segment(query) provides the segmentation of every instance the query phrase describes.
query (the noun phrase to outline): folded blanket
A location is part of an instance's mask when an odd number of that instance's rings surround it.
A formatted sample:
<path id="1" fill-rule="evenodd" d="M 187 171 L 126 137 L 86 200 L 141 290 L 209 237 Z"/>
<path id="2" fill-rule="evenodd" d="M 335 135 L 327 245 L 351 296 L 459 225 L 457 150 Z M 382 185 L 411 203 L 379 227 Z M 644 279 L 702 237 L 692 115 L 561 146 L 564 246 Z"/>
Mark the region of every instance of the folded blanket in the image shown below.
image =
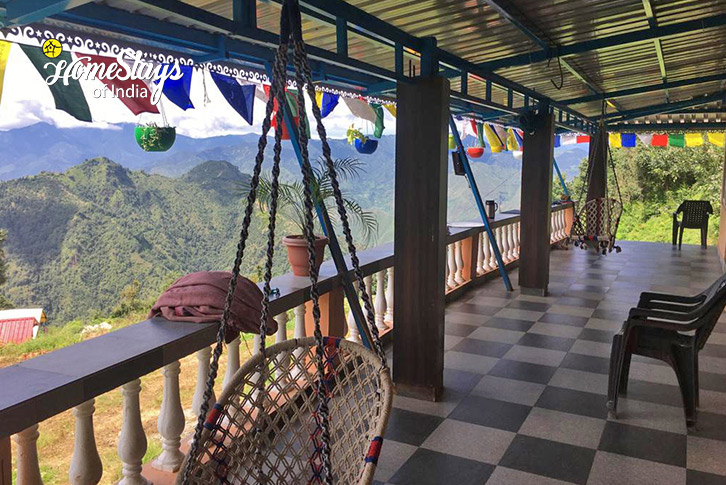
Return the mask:
<path id="1" fill-rule="evenodd" d="M 185 275 L 176 281 L 161 295 L 150 311 L 149 318 L 161 316 L 169 320 L 201 323 L 221 321 L 223 313 L 228 286 L 231 279 L 231 272 L 220 271 L 200 272 Z M 238 278 L 225 337 L 227 344 L 238 337 L 240 332 L 259 334 L 259 330 L 263 295 L 257 285 L 246 278 L 240 276 Z M 271 334 L 277 331 L 277 322 L 270 316 L 267 321 L 267 333 Z"/>

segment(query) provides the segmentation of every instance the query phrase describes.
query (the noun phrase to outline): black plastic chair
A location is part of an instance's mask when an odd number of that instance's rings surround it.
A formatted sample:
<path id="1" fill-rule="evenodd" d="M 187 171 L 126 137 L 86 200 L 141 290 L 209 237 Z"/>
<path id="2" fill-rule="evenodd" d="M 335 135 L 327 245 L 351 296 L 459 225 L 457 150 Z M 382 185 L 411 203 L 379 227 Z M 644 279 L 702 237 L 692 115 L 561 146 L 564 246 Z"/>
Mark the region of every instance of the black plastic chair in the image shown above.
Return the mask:
<path id="1" fill-rule="evenodd" d="M 672 243 L 675 246 L 677 240 L 679 250 L 682 244 L 683 232 L 685 228 L 701 230 L 701 247 L 707 248 L 707 239 L 709 215 L 714 213 L 710 201 L 694 200 L 686 200 L 681 203 L 677 210 L 673 214 Z M 678 213 L 683 213 L 682 220 L 678 220 Z"/>
<path id="2" fill-rule="evenodd" d="M 607 407 L 616 418 L 618 395 L 626 395 L 631 358 L 633 354 L 659 359 L 669 364 L 675 371 L 682 396 L 687 426 L 695 426 L 699 403 L 698 364 L 698 353 L 704 346 L 726 305 L 726 273 L 704 291 L 693 297 L 643 292 L 637 307 L 631 309 L 628 317 L 620 331 L 614 336 L 611 354 Z"/>

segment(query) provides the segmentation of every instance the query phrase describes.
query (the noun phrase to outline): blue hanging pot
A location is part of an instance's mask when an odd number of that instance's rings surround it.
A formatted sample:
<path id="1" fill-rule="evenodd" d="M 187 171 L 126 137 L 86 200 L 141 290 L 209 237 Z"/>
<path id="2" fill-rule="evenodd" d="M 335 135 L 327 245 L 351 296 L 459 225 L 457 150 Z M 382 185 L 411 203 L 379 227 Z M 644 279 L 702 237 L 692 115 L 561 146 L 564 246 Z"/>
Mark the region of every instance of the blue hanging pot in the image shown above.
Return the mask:
<path id="1" fill-rule="evenodd" d="M 358 152 L 362 154 L 371 154 L 375 152 L 378 146 L 378 140 L 373 139 L 369 138 L 364 141 L 356 137 L 355 142 L 355 147 Z"/>

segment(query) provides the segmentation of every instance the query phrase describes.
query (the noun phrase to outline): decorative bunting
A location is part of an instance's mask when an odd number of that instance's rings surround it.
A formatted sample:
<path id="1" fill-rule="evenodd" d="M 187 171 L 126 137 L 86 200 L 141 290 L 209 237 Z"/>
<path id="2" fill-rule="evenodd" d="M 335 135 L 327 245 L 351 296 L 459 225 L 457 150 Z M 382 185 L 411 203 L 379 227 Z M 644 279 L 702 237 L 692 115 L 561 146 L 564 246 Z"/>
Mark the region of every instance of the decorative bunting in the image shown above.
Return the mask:
<path id="1" fill-rule="evenodd" d="M 685 133 L 685 146 L 690 147 L 699 146 L 703 144 L 703 137 L 702 133 Z"/>
<path id="2" fill-rule="evenodd" d="M 471 119 L 470 122 L 470 126 L 472 127 L 473 133 L 476 137 L 478 134 L 477 123 L 475 120 Z"/>
<path id="3" fill-rule="evenodd" d="M 513 132 L 518 144 L 520 150 L 524 149 L 523 148 L 523 133 L 521 130 L 515 129 L 514 128 Z"/>
<path id="4" fill-rule="evenodd" d="M 623 147 L 622 146 L 622 142 L 621 137 L 619 133 L 610 133 L 608 137 L 609 137 L 609 143 L 610 147 L 615 148 Z"/>
<path id="5" fill-rule="evenodd" d="M 223 96 L 234 110 L 251 125 L 253 124 L 253 113 L 255 93 L 256 87 L 252 84 L 242 85 L 234 78 L 211 71 L 210 72 L 213 80 Z"/>
<path id="6" fill-rule="evenodd" d="M 554 146 L 556 148 L 561 146 L 561 136 L 559 135 L 555 135 Z"/>
<path id="7" fill-rule="evenodd" d="M 269 85 L 260 85 L 256 87 L 255 93 L 255 97 L 259 100 L 266 104 L 268 100 L 269 96 Z"/>
<path id="8" fill-rule="evenodd" d="M 575 134 L 564 134 L 560 136 L 561 144 L 563 146 L 570 145 L 578 143 L 577 138 L 579 137 Z"/>
<path id="9" fill-rule="evenodd" d="M 136 79 L 129 79 L 123 80 L 102 78 L 102 82 L 114 93 L 123 92 L 123 96 L 116 97 L 130 110 L 136 115 L 146 112 L 153 113 L 159 113 L 157 106 L 151 103 L 150 98 L 151 94 L 151 90 L 144 81 Z M 90 63 L 103 64 L 107 73 L 110 65 L 118 65 L 116 58 L 107 57 L 90 54 L 84 54 L 80 58 L 81 62 L 86 66 Z M 131 93 L 131 96 L 126 95 Z"/>
<path id="10" fill-rule="evenodd" d="M 588 135 L 576 135 L 576 143 L 589 143 L 590 141 L 590 136 Z"/>
<path id="11" fill-rule="evenodd" d="M 654 146 L 668 146 L 668 135 L 666 134 L 653 134 L 652 136 L 652 140 L 651 145 Z"/>
<path id="12" fill-rule="evenodd" d="M 724 147 L 725 134 L 722 132 L 713 133 L 709 132 L 708 134 L 707 132 L 708 140 L 709 142 L 717 146 Z"/>
<path id="13" fill-rule="evenodd" d="M 183 110 L 195 109 L 190 99 L 190 94 L 193 66 L 189 65 L 179 65 L 182 75 L 180 79 L 174 80 L 170 78 L 166 80 L 163 86 L 162 93 L 173 103 Z M 172 68 L 170 64 L 164 64 L 165 67 L 167 65 L 170 73 Z M 158 79 L 154 84 L 158 84 Z"/>
<path id="14" fill-rule="evenodd" d="M 55 107 L 66 112 L 75 118 L 81 121 L 91 122 L 92 119 L 89 107 L 79 82 L 71 77 L 69 77 L 67 86 L 62 82 L 57 82 L 48 86 L 53 96 L 55 103 Z M 35 68 L 44 80 L 54 73 L 51 71 L 53 63 L 43 54 L 41 47 L 35 47 L 19 44 Z M 68 64 L 73 62 L 71 55 L 68 51 L 62 51 L 60 55 L 55 58 L 57 62 L 64 61 Z M 46 70 L 46 64 L 50 69 Z"/>
<path id="15" fill-rule="evenodd" d="M 383 109 L 381 105 L 376 103 L 372 103 L 371 107 L 374 111 L 376 115 L 376 119 L 375 123 L 373 136 L 376 138 L 380 138 L 385 128 L 384 123 L 384 116 Z"/>
<path id="16" fill-rule="evenodd" d="M 668 137 L 668 144 L 669 146 L 678 147 L 684 147 L 685 145 L 685 141 L 684 134 L 680 133 L 681 134 L 669 134 Z"/>
<path id="17" fill-rule="evenodd" d="M 479 143 L 479 146 L 482 148 L 486 147 L 486 145 L 484 141 L 484 137 L 483 133 L 484 133 L 483 123 L 479 121 L 477 121 L 475 127 L 474 125 L 476 135 Z"/>
<path id="18" fill-rule="evenodd" d="M 638 134 L 637 136 L 640 140 L 642 144 L 647 146 L 651 146 L 652 142 L 653 136 L 652 134 Z"/>
<path id="19" fill-rule="evenodd" d="M 353 115 L 359 118 L 363 119 L 372 123 L 376 123 L 376 114 L 368 103 L 362 99 L 356 98 L 343 97 L 344 102 Z"/>
<path id="20" fill-rule="evenodd" d="M 395 104 L 391 103 L 387 104 L 384 104 L 384 108 L 386 108 L 391 114 L 395 119 L 397 116 L 397 107 Z"/>
<path id="21" fill-rule="evenodd" d="M 2 94 L 3 88 L 4 76 L 9 55 L 12 43 L 3 41 L 0 41 L 0 105 L 2 101 Z"/>
<path id="22" fill-rule="evenodd" d="M 492 152 L 497 153 L 501 152 L 505 149 L 504 143 L 499 137 L 495 130 L 494 130 L 490 124 L 486 124 L 484 127 L 484 133 L 489 144 L 491 148 Z"/>
<path id="23" fill-rule="evenodd" d="M 498 136 L 502 143 L 503 149 L 503 150 L 507 150 L 507 146 L 506 142 L 508 134 L 507 135 L 507 130 L 503 126 L 497 125 L 493 125 L 493 127 Z"/>
<path id="24" fill-rule="evenodd" d="M 521 150 L 521 146 L 515 134 L 515 130 L 511 128 L 507 128 L 507 150 L 514 151 Z"/>
<path id="25" fill-rule="evenodd" d="M 625 133 L 621 134 L 621 143 L 622 147 L 632 148 L 636 146 L 636 135 L 633 133 Z"/>
<path id="26" fill-rule="evenodd" d="M 315 94 L 315 103 L 317 104 L 318 108 L 321 108 L 322 106 L 323 91 L 316 91 Z"/>
<path id="27" fill-rule="evenodd" d="M 339 95 L 330 93 L 324 92 L 321 99 L 321 114 L 323 118 L 327 117 L 335 108 L 338 104 L 339 100 Z"/>

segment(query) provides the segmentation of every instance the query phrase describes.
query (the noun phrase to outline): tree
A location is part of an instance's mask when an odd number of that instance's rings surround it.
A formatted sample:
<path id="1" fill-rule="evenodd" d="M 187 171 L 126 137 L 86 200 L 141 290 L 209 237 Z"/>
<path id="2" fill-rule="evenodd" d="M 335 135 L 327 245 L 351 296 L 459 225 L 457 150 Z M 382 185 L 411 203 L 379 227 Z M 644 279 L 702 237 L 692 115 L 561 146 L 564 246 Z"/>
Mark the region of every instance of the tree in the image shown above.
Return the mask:
<path id="1" fill-rule="evenodd" d="M 4 250 L 4 246 L 7 236 L 7 232 L 3 230 L 0 230 L 0 287 L 6 283 L 7 279 L 7 262 Z M 5 309 L 12 308 L 13 304 L 4 294 L 0 293 L 0 310 Z"/>

